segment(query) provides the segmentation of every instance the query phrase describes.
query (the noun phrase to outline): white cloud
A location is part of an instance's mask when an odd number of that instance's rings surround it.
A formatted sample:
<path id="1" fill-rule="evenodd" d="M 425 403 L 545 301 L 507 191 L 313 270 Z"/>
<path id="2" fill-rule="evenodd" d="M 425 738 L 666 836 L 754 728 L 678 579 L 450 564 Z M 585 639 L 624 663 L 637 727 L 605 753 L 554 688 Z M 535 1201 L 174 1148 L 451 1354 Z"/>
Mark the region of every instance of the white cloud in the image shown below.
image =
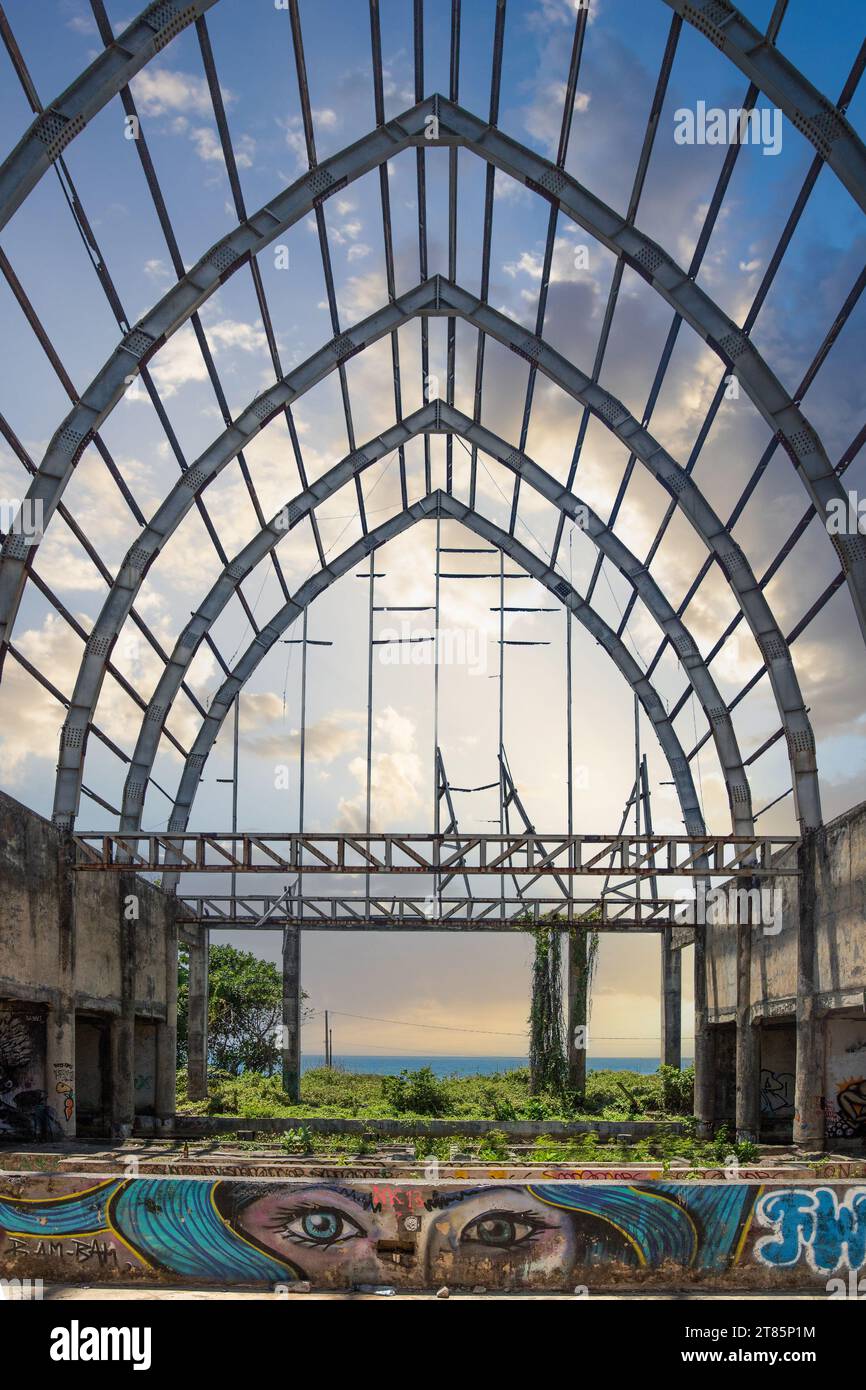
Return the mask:
<path id="1" fill-rule="evenodd" d="M 158 281 L 165 281 L 171 278 L 171 274 L 165 262 L 159 258 L 151 258 L 146 261 L 143 268 L 145 273 L 151 280 Z"/>
<path id="2" fill-rule="evenodd" d="M 205 162 L 225 163 L 222 147 L 215 130 L 210 126 L 192 128 L 190 137 L 197 156 Z M 233 143 L 236 163 L 239 168 L 252 168 L 255 143 L 251 137 L 244 135 L 235 139 Z"/>
<path id="3" fill-rule="evenodd" d="M 204 79 L 182 71 L 148 66 L 133 78 L 131 86 L 140 114 L 148 116 L 161 116 L 173 113 L 192 113 L 200 116 L 213 114 L 213 108 L 207 83 Z M 221 88 L 223 100 L 227 106 L 235 100 L 231 92 Z"/>
<path id="4" fill-rule="evenodd" d="M 253 692 L 245 694 L 241 702 L 240 739 L 243 746 L 255 755 L 282 760 L 298 760 L 300 755 L 300 730 L 287 724 L 282 696 L 271 692 Z M 305 758 L 308 762 L 329 764 L 358 748 L 362 741 L 364 717 L 359 711 L 335 710 L 307 726 L 305 738 Z"/>
<path id="5" fill-rule="evenodd" d="M 204 382 L 207 378 L 207 371 L 193 331 L 186 325 L 169 339 L 151 365 L 150 371 L 164 397 L 174 396 L 182 387 L 192 382 Z M 225 318 L 206 325 L 207 340 L 216 357 L 234 350 L 249 353 L 267 349 L 267 342 L 264 331 L 259 322 L 253 324 Z"/>
<path id="6" fill-rule="evenodd" d="M 381 714 L 375 716 L 373 730 L 372 803 L 374 821 L 377 826 L 406 824 L 409 818 L 421 803 L 422 765 L 416 749 L 416 724 L 389 705 Z M 359 792 L 352 798 L 340 798 L 337 815 L 338 830 L 358 831 L 364 828 L 366 815 L 366 760 L 356 756 L 349 765 L 349 771 L 358 784 Z"/>
<path id="7" fill-rule="evenodd" d="M 298 169 L 305 171 L 308 167 L 308 160 L 305 136 L 301 116 L 295 116 L 286 121 L 278 121 L 284 132 L 286 145 L 296 158 Z M 324 130 L 334 129 L 339 124 L 336 112 L 330 108 L 319 108 L 312 111 L 314 132 L 317 127 Z"/>

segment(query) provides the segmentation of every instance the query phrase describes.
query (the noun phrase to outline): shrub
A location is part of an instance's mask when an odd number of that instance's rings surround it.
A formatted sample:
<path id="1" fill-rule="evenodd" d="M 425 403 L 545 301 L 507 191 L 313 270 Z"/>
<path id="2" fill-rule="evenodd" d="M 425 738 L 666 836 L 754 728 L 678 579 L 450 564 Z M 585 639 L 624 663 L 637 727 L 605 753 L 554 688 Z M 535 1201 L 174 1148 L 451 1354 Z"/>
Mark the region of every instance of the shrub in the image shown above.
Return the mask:
<path id="1" fill-rule="evenodd" d="M 304 1125 L 296 1129 L 292 1128 L 283 1133 L 280 1140 L 280 1147 L 286 1154 L 295 1154 L 308 1155 L 313 1152 L 313 1142 L 309 1131 Z"/>
<path id="2" fill-rule="evenodd" d="M 444 1114 L 447 1109 L 447 1093 L 443 1083 L 436 1078 L 430 1067 L 424 1067 L 414 1071 L 404 1069 L 395 1077 L 383 1077 L 383 1091 L 386 1100 L 397 1113 L 411 1113 L 421 1115 L 436 1116 Z"/>
<path id="3" fill-rule="evenodd" d="M 660 1083 L 662 1108 L 669 1113 L 691 1113 L 693 1108 L 694 1088 L 694 1066 L 682 1070 L 668 1065 L 661 1065 L 657 1071 Z"/>

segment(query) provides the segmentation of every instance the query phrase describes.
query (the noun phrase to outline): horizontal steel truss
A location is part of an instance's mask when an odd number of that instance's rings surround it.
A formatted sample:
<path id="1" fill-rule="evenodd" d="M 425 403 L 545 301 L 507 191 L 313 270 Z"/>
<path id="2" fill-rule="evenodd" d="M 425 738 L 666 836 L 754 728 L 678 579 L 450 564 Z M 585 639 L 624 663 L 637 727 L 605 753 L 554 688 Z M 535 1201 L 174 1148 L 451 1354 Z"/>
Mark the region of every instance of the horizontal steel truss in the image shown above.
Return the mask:
<path id="1" fill-rule="evenodd" d="M 71 839 L 80 856 L 71 866 L 78 872 L 116 872 L 283 873 L 365 875 L 369 873 L 439 875 L 452 871 L 476 875 L 524 874 L 554 876 L 627 874 L 630 878 L 719 876 L 742 878 L 797 874 L 795 850 L 800 841 L 790 836 L 708 836 L 652 834 L 595 834 L 433 835 L 421 833 L 275 833 L 186 831 L 182 833 L 73 832 Z M 784 865 L 773 861 L 786 854 Z"/>
<path id="2" fill-rule="evenodd" d="M 719 562 L 767 663 L 770 682 L 788 739 L 798 817 L 807 829 L 821 823 L 814 739 L 786 643 L 746 557 L 690 477 L 618 401 L 548 345 L 461 288 L 437 276 L 390 303 L 328 345 L 255 400 L 179 480 L 128 553 L 87 643 L 62 734 L 54 811 L 57 823 L 70 828 L 77 810 L 87 730 L 92 719 L 104 676 L 106 660 L 150 565 L 193 504 L 194 498 L 268 421 L 347 358 L 416 316 L 460 316 L 524 357 L 569 394 L 589 407 L 669 492 Z M 727 711 L 721 706 L 717 718 L 728 719 Z M 362 467 L 366 459 L 355 455 L 356 466 Z"/>
<path id="3" fill-rule="evenodd" d="M 40 501 L 46 525 L 81 453 L 128 387 L 130 379 L 233 272 L 335 192 L 405 148 L 431 145 L 464 146 L 558 205 L 564 213 L 637 271 L 724 361 L 785 446 L 819 514 L 824 514 L 831 502 L 844 500 L 843 490 L 817 434 L 746 336 L 660 247 L 562 171 L 446 99 L 434 95 L 304 175 L 208 251 L 122 341 L 54 435 L 39 470 L 28 491 L 28 501 Z M 0 659 L 9 639 L 35 546 L 24 553 L 13 538 L 3 546 L 0 573 Z M 861 628 L 866 638 L 866 550 L 856 537 L 832 537 L 844 567 Z M 339 369 L 357 346 L 342 333 L 329 345 Z M 439 141 L 425 139 L 431 114 L 439 120 Z M 536 338 L 527 338 L 527 352 L 532 353 Z M 285 407 L 285 397 L 272 414 Z"/>
<path id="4" fill-rule="evenodd" d="M 580 515 L 586 534 L 633 585 L 664 634 L 671 640 L 705 712 L 727 785 L 734 833 L 749 834 L 753 831 L 751 794 L 732 722 L 718 716 L 726 705 L 692 637 L 644 566 L 579 497 L 568 491 L 527 456 L 444 401 L 434 400 L 361 447 L 367 468 L 419 433 L 449 432 L 457 434 L 507 467 L 570 518 Z M 242 581 L 286 533 L 277 526 L 279 516 L 292 516 L 295 524 L 359 473 L 351 454 L 320 477 L 307 491 L 291 501 L 228 564 L 179 637 L 143 717 L 124 789 L 121 830 L 140 829 L 145 791 L 170 710 L 195 652 Z"/>
<path id="5" fill-rule="evenodd" d="M 776 105 L 815 148 L 862 208 L 866 211 L 866 149 L 838 107 L 821 94 L 784 55 L 727 0 L 665 0 L 666 4 L 703 34 L 763 92 L 770 102 Z"/>
<path id="6" fill-rule="evenodd" d="M 185 763 L 169 824 L 169 831 L 185 831 L 201 779 L 201 773 L 225 718 L 237 695 L 269 650 L 301 615 L 307 605 L 345 573 L 350 573 L 381 545 L 422 520 L 442 517 L 455 519 L 486 541 L 509 554 L 568 608 L 607 652 L 636 693 L 654 729 L 671 771 L 687 832 L 704 835 L 705 827 L 689 764 L 659 696 L 625 646 L 596 611 L 585 605 L 567 580 L 506 533 L 449 494 L 439 490 L 410 505 L 353 544 L 325 568 L 310 577 L 251 642 L 213 698 Z"/>
<path id="7" fill-rule="evenodd" d="M 0 167 L 0 229 L 4 226 L 62 152 L 100 110 L 129 83 L 131 79 L 179 33 L 213 6 L 217 0 L 158 0 L 146 8 L 32 123 L 19 143 Z"/>
<path id="8" fill-rule="evenodd" d="M 307 930 L 521 931 L 559 919 L 564 930 L 658 932 L 681 924 L 675 913 L 683 908 L 684 899 L 561 896 L 540 898 L 435 897 L 295 897 L 279 910 L 273 910 L 285 900 L 277 895 L 178 896 L 178 924 L 206 926 L 210 928 L 256 928 L 262 930 L 280 930 L 291 925 Z"/>

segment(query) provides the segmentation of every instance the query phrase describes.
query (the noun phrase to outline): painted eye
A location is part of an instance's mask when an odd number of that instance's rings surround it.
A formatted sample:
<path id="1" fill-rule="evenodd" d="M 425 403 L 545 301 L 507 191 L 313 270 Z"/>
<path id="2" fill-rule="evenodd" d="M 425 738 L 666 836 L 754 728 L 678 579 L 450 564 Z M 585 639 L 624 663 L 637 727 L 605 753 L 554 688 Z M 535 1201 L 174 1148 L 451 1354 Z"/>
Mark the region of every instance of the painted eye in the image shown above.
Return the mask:
<path id="1" fill-rule="evenodd" d="M 532 1237 L 540 1229 L 544 1229 L 544 1224 L 522 1213 L 504 1211 L 488 1213 L 472 1222 L 464 1229 L 460 1238 L 462 1243 L 476 1243 L 502 1249 L 512 1248 L 523 1243 Z"/>
<path id="2" fill-rule="evenodd" d="M 316 1208 L 296 1213 L 282 1227 L 283 1234 L 288 1238 L 310 1246 L 329 1246 L 349 1240 L 364 1233 L 362 1228 L 348 1215 L 336 1209 Z"/>

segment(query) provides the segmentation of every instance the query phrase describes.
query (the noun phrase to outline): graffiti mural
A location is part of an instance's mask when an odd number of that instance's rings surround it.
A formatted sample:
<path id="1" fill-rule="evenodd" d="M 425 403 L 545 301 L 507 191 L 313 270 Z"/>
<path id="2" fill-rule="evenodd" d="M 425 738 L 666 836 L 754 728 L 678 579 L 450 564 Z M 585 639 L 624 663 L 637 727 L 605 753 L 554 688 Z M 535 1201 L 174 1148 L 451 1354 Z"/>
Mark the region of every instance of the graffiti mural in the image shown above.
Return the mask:
<path id="1" fill-rule="evenodd" d="M 866 1264 L 866 1187 L 853 1188 L 841 1193 L 829 1187 L 819 1187 L 777 1191 L 762 1197 L 757 1204 L 756 1219 L 759 1225 L 772 1228 L 774 1234 L 760 1238 L 755 1245 L 756 1257 L 768 1264 L 779 1267 L 796 1265 L 804 1258 L 814 1271 L 858 1270 Z"/>
<path id="2" fill-rule="evenodd" d="M 760 1075 L 760 1106 L 762 1114 L 771 1118 L 792 1115 L 794 1106 L 794 1075 L 789 1072 L 777 1072 L 767 1069 L 762 1069 Z"/>
<path id="3" fill-rule="evenodd" d="M 406 1287 L 457 1286 L 569 1288 L 577 1275 L 607 1270 L 651 1273 L 675 1266 L 704 1277 L 747 1263 L 766 1271 L 799 1266 L 805 1273 L 857 1269 L 866 1264 L 866 1188 L 807 1187 L 766 1189 L 746 1183 L 654 1183 L 646 1186 L 565 1182 L 455 1184 L 252 1181 L 139 1177 L 106 1181 L 59 1196 L 0 1196 L 0 1266 L 10 1273 L 57 1274 L 58 1265 L 81 1278 L 93 1272 L 214 1282 L 277 1283 L 305 1278 L 318 1285 L 386 1284 Z M 81 1178 L 38 1178 L 30 1183 L 70 1186 Z"/>
<path id="4" fill-rule="evenodd" d="M 63 1136 L 48 1102 L 44 1088 L 45 1066 L 45 1014 L 31 1006 L 8 1005 L 0 1006 L 0 1140 L 17 1140 L 46 1142 Z"/>
<path id="5" fill-rule="evenodd" d="M 829 1052 L 824 1106 L 827 1138 L 857 1139 L 866 1137 L 866 1029 L 861 1021 L 849 1019 L 830 1020 L 828 1028 Z"/>

